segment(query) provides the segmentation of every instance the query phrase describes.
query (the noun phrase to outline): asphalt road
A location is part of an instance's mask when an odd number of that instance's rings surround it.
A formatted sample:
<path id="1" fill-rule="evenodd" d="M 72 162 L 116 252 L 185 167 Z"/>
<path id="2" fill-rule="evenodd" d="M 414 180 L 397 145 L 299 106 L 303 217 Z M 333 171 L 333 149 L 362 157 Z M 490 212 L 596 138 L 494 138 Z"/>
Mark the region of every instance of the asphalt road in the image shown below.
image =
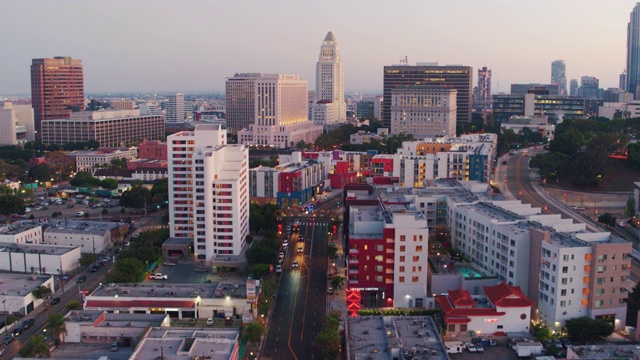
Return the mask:
<path id="1" fill-rule="evenodd" d="M 315 359 L 315 338 L 321 327 L 322 319 L 326 312 L 327 296 L 327 241 L 328 220 L 313 220 L 301 218 L 300 232 L 304 237 L 304 253 L 297 253 L 298 244 L 297 235 L 293 234 L 283 265 L 283 271 L 280 277 L 280 284 L 272 314 L 263 352 L 261 359 Z M 300 269 L 292 269 L 292 261 L 298 261 Z"/>

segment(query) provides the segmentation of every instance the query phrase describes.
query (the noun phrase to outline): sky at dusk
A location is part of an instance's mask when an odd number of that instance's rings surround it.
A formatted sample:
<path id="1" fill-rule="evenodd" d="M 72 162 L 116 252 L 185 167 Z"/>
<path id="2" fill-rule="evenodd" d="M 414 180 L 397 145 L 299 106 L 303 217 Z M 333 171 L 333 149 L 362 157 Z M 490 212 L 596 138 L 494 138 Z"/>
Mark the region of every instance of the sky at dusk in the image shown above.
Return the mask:
<path id="1" fill-rule="evenodd" d="M 402 1 L 374 0 L 361 1 L 341 0 L 212 0 L 208 1 L 122 0 L 95 1 L 77 0 L 0 0 L 0 32 L 3 36 L 0 54 L 0 94 L 30 94 L 30 64 L 32 58 L 69 56 L 83 60 L 86 92 L 128 91 L 223 91 L 225 78 L 237 72 L 296 73 L 309 81 L 310 90 L 315 86 L 315 67 L 322 41 L 329 30 L 337 37 L 344 66 L 346 91 L 382 91 L 383 66 L 395 64 L 406 55 L 410 63 L 438 61 L 439 65 L 460 64 L 474 67 L 474 84 L 477 79 L 477 67 L 488 66 L 493 72 L 493 93 L 508 92 L 511 83 L 549 83 L 551 61 L 564 58 L 567 65 L 567 80 L 586 75 L 598 77 L 602 88 L 618 87 L 618 76 L 626 64 L 626 28 L 635 0 L 438 0 Z"/>

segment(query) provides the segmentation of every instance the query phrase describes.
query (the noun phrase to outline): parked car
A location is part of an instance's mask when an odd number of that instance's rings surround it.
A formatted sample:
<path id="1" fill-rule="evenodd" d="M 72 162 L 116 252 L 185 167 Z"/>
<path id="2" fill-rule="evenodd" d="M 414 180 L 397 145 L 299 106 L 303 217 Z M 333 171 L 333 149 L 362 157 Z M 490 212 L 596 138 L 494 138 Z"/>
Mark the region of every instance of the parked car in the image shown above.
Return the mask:
<path id="1" fill-rule="evenodd" d="M 116 341 L 111 343 L 111 347 L 110 350 L 114 352 L 120 351 L 119 350 L 120 346 L 119 342 Z"/>
<path id="2" fill-rule="evenodd" d="M 29 328 L 34 325 L 35 321 L 34 319 L 27 319 L 22 322 L 22 329 L 25 330 Z"/>
<path id="3" fill-rule="evenodd" d="M 327 290 L 327 293 L 330 295 L 334 294 L 334 291 L 333 287 L 329 286 Z"/>
<path id="4" fill-rule="evenodd" d="M 208 326 L 212 326 L 214 323 L 214 319 L 210 317 L 210 319 L 209 317 L 206 321 L 206 325 Z"/>
<path id="5" fill-rule="evenodd" d="M 52 306 L 57 304 L 60 303 L 61 300 L 60 297 L 55 297 L 51 300 L 51 304 Z"/>
<path id="6" fill-rule="evenodd" d="M 176 262 L 170 261 L 167 260 L 167 261 L 162 262 L 162 265 L 169 266 L 176 266 L 177 264 Z"/>
<path id="7" fill-rule="evenodd" d="M 87 276 L 86 275 L 82 275 L 77 278 L 76 283 L 83 283 L 87 280 Z"/>
<path id="8" fill-rule="evenodd" d="M 12 334 L 14 337 L 18 337 L 22 332 L 22 328 L 21 327 L 17 327 L 13 330 Z"/>
<path id="9" fill-rule="evenodd" d="M 12 334 L 8 334 L 3 338 L 3 342 L 6 346 L 14 340 L 14 335 Z"/>
<path id="10" fill-rule="evenodd" d="M 152 275 L 150 275 L 150 279 L 161 280 L 167 280 L 168 278 L 169 277 L 165 274 L 160 273 L 156 273 Z"/>
<path id="11" fill-rule="evenodd" d="M 70 277 L 68 274 L 64 274 L 66 275 L 63 275 L 62 280 L 66 282 L 67 281 L 71 278 Z"/>

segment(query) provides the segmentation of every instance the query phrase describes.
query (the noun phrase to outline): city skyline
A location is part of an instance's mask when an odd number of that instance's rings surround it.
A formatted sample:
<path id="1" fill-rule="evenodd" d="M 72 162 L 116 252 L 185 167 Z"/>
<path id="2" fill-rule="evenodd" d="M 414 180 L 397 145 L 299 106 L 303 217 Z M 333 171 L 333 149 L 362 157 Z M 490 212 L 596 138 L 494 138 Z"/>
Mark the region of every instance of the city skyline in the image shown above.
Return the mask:
<path id="1" fill-rule="evenodd" d="M 318 42 L 331 30 L 339 40 L 345 72 L 345 90 L 350 91 L 363 90 L 382 91 L 383 67 L 399 63 L 407 55 L 411 63 L 436 61 L 441 65 L 456 64 L 478 68 L 486 66 L 493 71 L 492 93 L 508 92 L 510 83 L 548 83 L 550 62 L 563 58 L 567 65 L 567 80 L 589 75 L 600 78 L 602 88 L 617 87 L 619 72 L 625 68 L 627 22 L 636 1 L 602 2 L 591 0 L 578 2 L 493 0 L 480 2 L 468 0 L 452 3 L 429 1 L 384 2 L 380 1 L 299 1 L 285 0 L 263 1 L 220 1 L 208 3 L 138 2 L 112 1 L 100 4 L 99 12 L 91 6 L 78 0 L 52 3 L 42 0 L 25 3 L 10 0 L 0 24 L 0 31 L 12 35 L 5 38 L 5 56 L 0 59 L 0 95 L 30 94 L 29 65 L 33 58 L 68 56 L 84 61 L 85 92 L 224 91 L 225 78 L 239 72 L 285 73 L 296 74 L 309 81 L 309 88 L 314 89 Z M 447 30 L 452 18 L 456 19 L 455 31 Z M 28 20 L 10 14 L 28 14 Z"/>

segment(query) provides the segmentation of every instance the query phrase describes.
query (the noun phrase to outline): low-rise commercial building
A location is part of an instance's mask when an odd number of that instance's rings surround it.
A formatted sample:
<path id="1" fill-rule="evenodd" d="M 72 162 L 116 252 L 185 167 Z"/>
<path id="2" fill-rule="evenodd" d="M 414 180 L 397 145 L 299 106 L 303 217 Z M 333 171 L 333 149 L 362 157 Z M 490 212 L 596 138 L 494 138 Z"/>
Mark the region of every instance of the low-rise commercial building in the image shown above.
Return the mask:
<path id="1" fill-rule="evenodd" d="M 41 226 L 30 221 L 25 221 L 21 222 L 17 222 L 0 226 L 0 246 L 4 243 L 13 244 L 37 244 L 42 243 L 43 239 L 42 227 Z"/>
<path id="2" fill-rule="evenodd" d="M 70 272 L 77 269 L 79 260 L 81 256 L 81 252 L 79 247 L 44 245 L 42 244 L 0 244 L 0 270 L 4 271 L 30 273 L 51 274 L 56 274 L 58 275 Z"/>
<path id="3" fill-rule="evenodd" d="M 65 342 L 70 343 L 109 343 L 114 341 L 131 346 L 136 346 L 134 342 L 138 339 L 142 338 L 150 327 L 166 327 L 170 326 L 170 317 L 165 314 L 150 314 L 110 313 L 105 311 L 73 310 L 68 313 L 65 317 L 66 332 L 65 337 Z"/>
<path id="4" fill-rule="evenodd" d="M 37 298 L 31 293 L 40 286 L 45 286 L 50 288 L 54 293 L 56 289 L 55 286 L 54 277 L 50 275 L 33 275 L 10 273 L 0 273 L 0 300 L 3 310 L 10 314 L 20 314 L 27 315 L 46 300 Z"/>
<path id="5" fill-rule="evenodd" d="M 516 134 L 522 134 L 524 129 L 528 129 L 535 133 L 538 132 L 546 139 L 553 140 L 555 132 L 555 125 L 549 124 L 547 116 L 511 116 L 508 121 L 501 124 L 502 132 L 506 129 L 512 130 Z"/>
<path id="6" fill-rule="evenodd" d="M 44 244 L 76 247 L 80 247 L 82 253 L 90 253 L 97 254 L 102 253 L 111 247 L 118 241 L 122 241 L 123 237 L 128 231 L 128 224 L 124 223 L 111 222 L 91 221 L 60 220 L 54 222 L 44 231 L 43 240 Z"/>
<path id="7" fill-rule="evenodd" d="M 76 163 L 76 171 L 87 171 L 92 173 L 96 167 L 104 165 L 110 165 L 112 160 L 126 159 L 127 160 L 135 159 L 138 155 L 137 148 L 132 147 L 130 148 L 100 148 L 92 151 L 84 150 L 73 151 L 68 154 L 68 156 L 74 159 Z"/>
<path id="8" fill-rule="evenodd" d="M 159 328 L 155 327 L 150 329 L 140 343 L 136 348 L 130 358 L 132 360 L 142 360 L 153 359 L 158 356 L 158 349 L 162 349 L 162 358 L 165 360 L 175 360 L 204 358 L 212 360 L 222 360 L 237 359 L 240 346 L 240 334 L 239 330 L 233 329 L 214 329 L 172 328 Z"/>
<path id="9" fill-rule="evenodd" d="M 43 143 L 47 145 L 51 144 L 62 145 L 69 143 L 85 142 L 94 140 L 104 147 L 115 147 L 126 146 L 136 141 L 147 139 L 160 139 L 164 137 L 165 125 L 164 115 L 140 115 L 140 110 L 122 110 L 118 111 L 100 111 L 71 113 L 71 119 L 42 120 L 41 125 L 42 131 L 41 135 Z"/>

